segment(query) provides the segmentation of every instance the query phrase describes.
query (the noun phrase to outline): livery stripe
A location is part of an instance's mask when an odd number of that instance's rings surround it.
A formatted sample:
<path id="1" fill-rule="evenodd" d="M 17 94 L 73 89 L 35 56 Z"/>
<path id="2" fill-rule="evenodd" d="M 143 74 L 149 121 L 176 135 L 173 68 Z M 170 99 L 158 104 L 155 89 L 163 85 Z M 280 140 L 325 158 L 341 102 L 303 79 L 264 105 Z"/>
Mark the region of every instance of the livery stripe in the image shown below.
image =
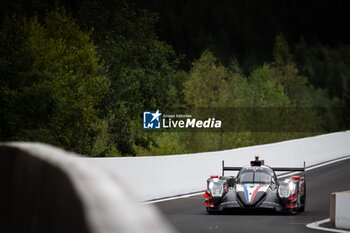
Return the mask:
<path id="1" fill-rule="evenodd" d="M 250 202 L 252 202 L 253 201 L 256 194 L 260 187 L 259 185 L 257 186 L 256 187 L 251 197 Z"/>
<path id="2" fill-rule="evenodd" d="M 247 184 L 244 184 L 244 190 L 247 202 L 249 202 L 248 192 L 247 188 Z"/>

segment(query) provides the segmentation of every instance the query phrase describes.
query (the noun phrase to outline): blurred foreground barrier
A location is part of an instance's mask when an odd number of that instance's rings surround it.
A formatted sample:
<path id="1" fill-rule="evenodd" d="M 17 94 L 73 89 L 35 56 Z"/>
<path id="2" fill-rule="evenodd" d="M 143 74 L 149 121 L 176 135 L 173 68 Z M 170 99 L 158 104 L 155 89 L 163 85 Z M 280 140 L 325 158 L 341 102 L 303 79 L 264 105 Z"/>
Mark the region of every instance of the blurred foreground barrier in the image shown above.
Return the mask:
<path id="1" fill-rule="evenodd" d="M 35 143 L 0 143 L 0 232 L 67 233 L 83 233 L 87 232 L 96 233 L 105 233 L 120 232 L 124 233 L 153 232 L 174 232 L 171 228 L 152 206 L 140 205 L 131 199 L 130 194 L 119 184 L 117 179 L 81 159 L 77 155 L 51 146 Z"/>
<path id="2" fill-rule="evenodd" d="M 346 191 L 342 192 L 335 192 L 331 194 L 330 209 L 330 219 L 331 225 L 336 227 L 337 228 L 350 229 L 350 191 Z"/>

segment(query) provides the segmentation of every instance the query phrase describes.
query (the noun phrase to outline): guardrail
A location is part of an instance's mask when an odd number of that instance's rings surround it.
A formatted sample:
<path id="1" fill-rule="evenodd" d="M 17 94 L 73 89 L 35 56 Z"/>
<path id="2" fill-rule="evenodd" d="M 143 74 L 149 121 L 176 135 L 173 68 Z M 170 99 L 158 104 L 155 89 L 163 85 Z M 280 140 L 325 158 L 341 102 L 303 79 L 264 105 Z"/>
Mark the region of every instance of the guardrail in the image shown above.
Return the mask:
<path id="1" fill-rule="evenodd" d="M 35 143 L 0 143 L 0 232 L 34 232 L 39 233 L 56 232 L 75 233 L 82 232 L 101 233 L 124 232 L 128 233 L 147 232 L 174 232 L 153 206 L 143 206 L 134 201 L 131 194 L 121 185 L 116 178 L 81 159 L 78 155 L 51 146 Z M 133 181 L 135 185 L 138 181 Z"/>
<path id="2" fill-rule="evenodd" d="M 305 138 L 237 149 L 213 152 L 181 155 L 138 157 L 114 158 L 85 158 L 85 160 L 99 166 L 115 175 L 136 194 L 139 200 L 144 201 L 201 191 L 206 188 L 206 180 L 209 175 L 221 174 L 222 166 L 221 162 L 225 159 L 225 165 L 230 166 L 246 166 L 255 155 L 260 155 L 261 159 L 265 160 L 265 163 L 273 167 L 302 167 L 305 160 L 307 166 L 313 165 L 330 160 L 345 156 L 350 155 L 350 131 L 340 132 Z M 129 181 L 136 181 L 136 185 Z"/>
<path id="3" fill-rule="evenodd" d="M 343 192 L 335 192 L 331 194 L 330 209 L 330 221 L 332 226 L 337 228 L 350 229 L 350 191 L 345 191 Z"/>

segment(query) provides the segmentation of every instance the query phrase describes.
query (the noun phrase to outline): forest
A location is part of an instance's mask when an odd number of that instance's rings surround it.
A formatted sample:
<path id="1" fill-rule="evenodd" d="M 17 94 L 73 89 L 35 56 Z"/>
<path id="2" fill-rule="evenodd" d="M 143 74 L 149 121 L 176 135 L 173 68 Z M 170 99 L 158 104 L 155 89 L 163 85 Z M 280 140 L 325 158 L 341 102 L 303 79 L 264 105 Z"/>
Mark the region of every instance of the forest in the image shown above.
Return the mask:
<path id="1" fill-rule="evenodd" d="M 217 1 L 111 0 L 60 0 L 14 0 L 0 3 L 0 141 L 33 141 L 47 143 L 91 157 L 166 155 L 230 149 L 303 137 L 350 129 L 350 32 L 349 1 L 312 0 L 308 1 L 255 1 L 249 0 Z M 142 111 L 157 110 L 170 113 L 189 113 L 207 118 L 214 112 L 218 112 L 227 125 L 221 130 L 147 130 L 142 127 Z"/>

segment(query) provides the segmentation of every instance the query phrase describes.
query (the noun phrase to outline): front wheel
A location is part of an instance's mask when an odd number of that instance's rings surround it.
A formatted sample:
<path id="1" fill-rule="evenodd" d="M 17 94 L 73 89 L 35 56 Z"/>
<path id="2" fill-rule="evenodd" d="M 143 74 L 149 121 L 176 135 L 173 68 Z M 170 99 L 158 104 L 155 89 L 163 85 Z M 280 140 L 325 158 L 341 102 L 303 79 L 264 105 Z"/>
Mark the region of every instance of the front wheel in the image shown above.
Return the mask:
<path id="1" fill-rule="evenodd" d="M 299 208 L 299 212 L 304 212 L 305 211 L 306 203 L 306 182 L 304 182 L 304 188 L 303 192 L 304 190 L 303 195 L 304 193 L 302 200 L 302 207 Z"/>
<path id="2" fill-rule="evenodd" d="M 209 210 L 211 209 L 207 207 L 206 210 L 208 214 L 212 214 L 215 213 L 211 210 Z"/>
<path id="3" fill-rule="evenodd" d="M 206 207 L 206 210 L 208 214 L 213 215 L 211 214 L 216 214 L 219 212 L 217 211 L 212 210 L 212 208 L 210 208 Z"/>

